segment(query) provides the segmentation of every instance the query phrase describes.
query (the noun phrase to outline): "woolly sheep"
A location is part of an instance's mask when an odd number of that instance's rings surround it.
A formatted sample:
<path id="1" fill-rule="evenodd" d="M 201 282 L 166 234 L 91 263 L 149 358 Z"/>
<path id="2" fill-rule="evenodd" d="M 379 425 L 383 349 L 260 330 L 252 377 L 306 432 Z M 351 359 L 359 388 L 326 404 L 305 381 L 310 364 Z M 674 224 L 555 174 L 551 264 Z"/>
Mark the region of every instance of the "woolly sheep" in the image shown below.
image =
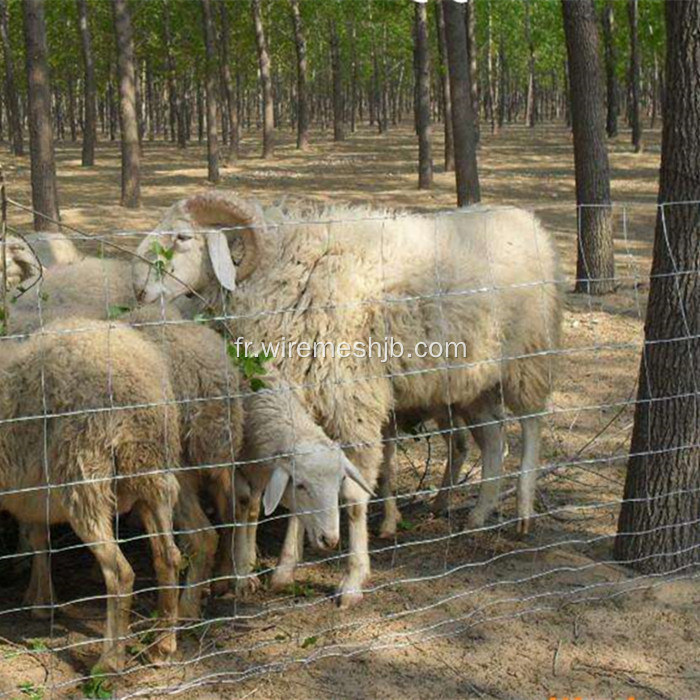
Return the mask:
<path id="1" fill-rule="evenodd" d="M 532 515 L 540 436 L 539 418 L 550 392 L 550 352 L 558 343 L 561 309 L 558 263 L 553 240 L 532 214 L 513 208 L 469 207 L 437 216 L 397 215 L 355 207 L 333 206 L 321 211 L 289 213 L 286 225 L 267 228 L 259 210 L 232 195 L 210 192 L 176 203 L 165 216 L 161 228 L 190 228 L 190 233 L 161 238 L 161 245 L 172 250 L 171 270 L 217 309 L 233 308 L 235 331 L 248 341 L 317 340 L 353 343 L 390 336 L 402 342 L 409 351 L 384 363 L 377 357 L 278 357 L 272 362 L 283 367 L 289 382 L 304 389 L 306 404 L 329 436 L 340 442 L 372 486 L 382 459 L 382 426 L 389 421 L 391 410 L 431 412 L 450 404 L 455 415 L 473 415 L 482 426 L 484 482 L 469 524 L 478 528 L 497 505 L 504 439 L 489 402 L 479 407 L 481 397 L 500 386 L 503 403 L 519 417 L 524 435 L 518 501 L 521 528 L 527 530 Z M 350 552 L 348 570 L 338 592 L 341 607 L 357 602 L 370 571 L 366 522 L 367 494 L 349 484 L 344 495 L 349 500 Z M 144 303 L 181 296 L 186 288 L 169 277 L 154 277 L 151 266 L 138 261 L 133 268 L 137 295 Z M 411 353 L 418 340 L 464 343 L 465 355 L 434 358 Z M 287 584 L 298 554 L 296 526 L 291 527 L 273 583 Z M 236 269 L 224 243 L 244 240 L 244 256 Z M 146 237 L 137 251 L 146 257 L 152 248 L 154 237 Z M 195 231 L 220 226 L 235 230 L 205 234 Z"/>
<path id="2" fill-rule="evenodd" d="M 129 315 L 127 320 L 139 324 L 140 331 L 158 344 L 167 359 L 176 397 L 180 405 L 185 472 L 189 490 L 202 491 L 208 488 L 215 498 L 219 517 L 224 524 L 236 523 L 235 547 L 229 527 L 222 530 L 214 590 L 222 593 L 235 573 L 237 591 L 244 594 L 257 586 L 257 579 L 251 574 L 255 563 L 255 534 L 261 500 L 268 515 L 281 500 L 293 513 L 298 513 L 311 543 L 321 550 L 335 548 L 339 539 L 338 493 L 345 476 L 370 490 L 359 472 L 313 421 L 298 398 L 275 373 L 264 377 L 264 390 L 252 392 L 228 357 L 224 338 L 213 330 L 198 323 L 178 322 L 178 311 L 167 305 L 163 310 L 146 307 Z M 183 616 L 196 617 L 199 601 L 194 597 L 180 602 Z M 233 474 L 229 466 L 235 459 L 238 463 Z M 200 465 L 202 469 L 188 469 Z"/>
<path id="3" fill-rule="evenodd" d="M 4 256 L 2 242 L 0 242 L 0 289 L 4 286 L 8 290 L 39 273 L 39 263 L 28 245 L 20 237 L 8 236 L 6 240 Z M 7 270 L 4 269 L 5 259 L 7 263 Z"/>
<path id="4" fill-rule="evenodd" d="M 134 575 L 115 538 L 112 523 L 113 515 L 136 509 L 149 536 L 159 588 L 159 614 L 167 631 L 156 641 L 151 656 L 156 661 L 167 659 L 176 648 L 177 586 L 180 555 L 173 539 L 172 508 L 178 497 L 178 481 L 170 468 L 177 465 L 180 449 L 177 415 L 168 376 L 159 352 L 134 331 L 78 318 L 53 324 L 16 348 L 13 360 L 4 366 L 0 390 L 0 506 L 29 527 L 29 537 L 36 554 L 26 603 L 48 607 L 53 600 L 48 557 L 48 526 L 66 521 L 89 547 L 101 566 L 107 591 L 107 618 L 103 652 L 97 666 L 117 670 L 123 666 Z"/>

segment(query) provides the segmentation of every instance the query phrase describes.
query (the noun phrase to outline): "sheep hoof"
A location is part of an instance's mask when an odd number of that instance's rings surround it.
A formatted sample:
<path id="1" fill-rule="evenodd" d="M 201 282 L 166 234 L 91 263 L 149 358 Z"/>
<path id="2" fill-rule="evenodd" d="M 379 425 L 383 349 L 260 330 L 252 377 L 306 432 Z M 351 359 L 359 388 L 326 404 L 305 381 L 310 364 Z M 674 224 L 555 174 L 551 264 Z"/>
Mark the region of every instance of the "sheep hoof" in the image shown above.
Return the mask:
<path id="1" fill-rule="evenodd" d="M 177 648 L 176 641 L 176 637 L 174 633 L 169 633 L 162 638 L 151 648 L 146 653 L 148 660 L 153 666 L 161 666 L 167 664 L 171 659 Z"/>
<path id="2" fill-rule="evenodd" d="M 384 520 L 382 524 L 378 533 L 378 539 L 393 539 L 396 537 L 397 527 L 396 521 L 393 519 L 389 520 Z"/>
<path id="3" fill-rule="evenodd" d="M 91 668 L 91 675 L 98 676 L 108 674 L 119 673 L 124 669 L 125 663 L 125 652 L 121 649 L 110 649 L 102 654 L 95 665 Z"/>
<path id="4" fill-rule="evenodd" d="M 516 530 L 517 534 L 524 536 L 529 534 L 531 529 L 531 519 L 528 517 L 519 520 L 516 526 Z"/>
<path id="5" fill-rule="evenodd" d="M 486 520 L 485 516 L 481 513 L 476 511 L 472 511 L 468 516 L 467 521 L 467 528 L 470 530 L 474 530 L 483 528 Z"/>
<path id="6" fill-rule="evenodd" d="M 361 602 L 363 597 L 361 581 L 367 577 L 362 577 L 359 579 L 355 577 L 351 579 L 348 575 L 342 582 L 338 590 L 337 605 L 339 609 L 348 609 Z"/>
<path id="7" fill-rule="evenodd" d="M 262 586 L 259 577 L 256 575 L 248 575 L 248 576 L 241 578 L 236 581 L 235 590 L 236 596 L 239 598 L 244 599 L 258 592 Z"/>
<path id="8" fill-rule="evenodd" d="M 32 607 L 31 614 L 32 618 L 39 620 L 46 620 L 50 619 L 51 615 L 51 607 Z M 27 605 L 37 606 L 41 606 L 43 603 L 33 602 L 28 602 Z"/>
<path id="9" fill-rule="evenodd" d="M 223 578 L 215 581 L 211 583 L 210 588 L 211 595 L 214 597 L 220 597 L 226 594 L 230 590 L 231 586 L 231 578 Z"/>
<path id="10" fill-rule="evenodd" d="M 273 572 L 270 581 L 270 590 L 278 592 L 282 591 L 293 585 L 294 581 L 294 568 L 284 568 L 278 567 Z"/>

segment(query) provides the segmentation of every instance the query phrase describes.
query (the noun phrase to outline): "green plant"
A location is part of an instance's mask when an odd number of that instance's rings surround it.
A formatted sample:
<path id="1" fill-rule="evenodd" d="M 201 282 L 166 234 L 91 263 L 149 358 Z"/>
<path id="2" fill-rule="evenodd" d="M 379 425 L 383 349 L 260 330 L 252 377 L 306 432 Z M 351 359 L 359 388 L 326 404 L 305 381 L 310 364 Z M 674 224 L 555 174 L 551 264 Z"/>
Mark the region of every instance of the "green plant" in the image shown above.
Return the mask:
<path id="1" fill-rule="evenodd" d="M 110 305 L 108 309 L 108 320 L 114 320 L 131 311 L 131 307 L 124 305 Z"/>
<path id="2" fill-rule="evenodd" d="M 272 355 L 264 352 L 256 355 L 246 355 L 245 350 L 241 351 L 235 343 L 229 341 L 227 345 L 227 352 L 233 363 L 236 367 L 240 369 L 243 375 L 250 383 L 251 388 L 255 393 L 266 386 L 265 382 L 259 377 L 266 376 L 267 371 L 264 365 L 272 359 Z"/>
<path id="3" fill-rule="evenodd" d="M 156 257 L 152 264 L 155 271 L 156 278 L 160 280 L 164 277 L 168 270 L 167 269 L 168 263 L 170 263 L 174 255 L 174 249 L 165 249 L 157 239 L 151 246 L 151 251 Z"/>
<path id="4" fill-rule="evenodd" d="M 310 636 L 306 638 L 305 638 L 302 643 L 300 648 L 305 649 L 316 644 L 318 640 L 318 636 Z"/>
<path id="5" fill-rule="evenodd" d="M 40 639 L 28 639 L 27 642 L 27 648 L 32 651 L 39 652 L 48 651 L 48 647 L 44 641 Z"/>
<path id="6" fill-rule="evenodd" d="M 85 697 L 98 700 L 105 700 L 112 697 L 112 691 L 111 684 L 108 682 L 104 672 L 98 668 L 94 668 L 91 673 L 90 677 L 82 684 L 81 689 Z"/>
<path id="7" fill-rule="evenodd" d="M 44 690 L 33 683 L 29 681 L 25 681 L 18 684 L 17 688 L 20 690 L 22 697 L 32 700 L 43 700 L 44 694 Z"/>

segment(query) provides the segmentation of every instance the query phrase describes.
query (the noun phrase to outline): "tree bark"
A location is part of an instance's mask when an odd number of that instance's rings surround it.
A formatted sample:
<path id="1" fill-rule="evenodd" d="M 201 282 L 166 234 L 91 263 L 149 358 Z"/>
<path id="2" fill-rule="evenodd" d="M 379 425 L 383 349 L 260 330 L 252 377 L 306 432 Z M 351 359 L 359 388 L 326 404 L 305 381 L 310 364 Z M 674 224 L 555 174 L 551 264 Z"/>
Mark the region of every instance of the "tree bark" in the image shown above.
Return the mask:
<path id="1" fill-rule="evenodd" d="M 21 114 L 15 76 L 14 61 L 9 35 L 9 25 L 8 8 L 5 0 L 0 0 L 0 41 L 3 51 L 3 59 L 5 70 L 5 84 L 6 106 L 8 121 L 8 127 L 11 135 L 12 151 L 14 155 L 20 156 L 24 155 L 24 145 Z"/>
<path id="2" fill-rule="evenodd" d="M 475 136 L 478 144 L 480 136 L 479 113 L 478 55 L 476 39 L 476 21 L 475 0 L 467 0 L 465 7 L 465 29 L 469 70 L 469 85 L 474 121 Z"/>
<path id="3" fill-rule="evenodd" d="M 627 4 L 630 32 L 630 69 L 629 73 L 630 83 L 630 123 L 632 134 L 632 143 L 636 154 L 642 151 L 642 131 L 640 113 L 640 59 L 638 29 L 638 0 L 628 0 Z"/>
<path id="4" fill-rule="evenodd" d="M 618 128 L 617 121 L 619 112 L 617 79 L 615 69 L 616 59 L 614 41 L 614 13 L 612 0 L 606 0 L 603 10 L 602 20 L 604 43 L 607 96 L 607 108 L 606 131 L 609 138 L 617 135 Z"/>
<path id="5" fill-rule="evenodd" d="M 700 279 L 696 272 L 700 266 L 700 221 L 697 204 L 664 204 L 670 202 L 690 202 L 700 199 L 700 182 L 697 177 L 697 164 L 700 158 L 700 1 L 690 0 L 683 2 L 667 1 L 665 7 L 667 39 L 666 76 L 659 196 L 649 300 L 631 450 L 615 548 L 616 559 L 644 573 L 667 573 L 700 563 L 700 422 L 698 418 L 700 407 Z"/>
<path id="6" fill-rule="evenodd" d="M 268 159 L 274 157 L 274 110 L 271 75 L 271 62 L 268 50 L 262 15 L 261 0 L 251 0 L 259 65 L 263 105 L 263 158 Z"/>
<path id="7" fill-rule="evenodd" d="M 218 183 L 220 179 L 219 168 L 218 117 L 217 62 L 215 40 L 210 0 L 201 0 L 206 58 L 206 91 L 207 113 L 207 147 L 208 181 L 214 184 Z"/>
<path id="8" fill-rule="evenodd" d="M 606 145 L 602 74 L 599 58 L 599 46 L 594 0 L 562 0 L 564 23 L 569 65 L 569 78 L 574 146 L 577 203 L 579 207 L 579 229 L 576 292 L 599 295 L 613 290 L 615 286 L 614 246 L 613 242 L 610 203 L 609 163 Z"/>
<path id="9" fill-rule="evenodd" d="M 477 164 L 475 116 L 471 99 L 469 67 L 465 26 L 464 6 L 451 0 L 443 0 L 443 4 L 452 106 L 453 132 L 454 137 L 456 184 L 458 205 L 463 206 L 480 202 L 480 189 Z"/>
<path id="10" fill-rule="evenodd" d="M 121 169 L 121 205 L 128 208 L 138 208 L 140 204 L 140 149 L 138 120 L 137 113 L 133 39 L 130 15 L 126 0 L 113 0 L 114 23 L 117 47 L 117 63 L 119 83 L 121 142 L 121 154 L 122 158 Z"/>
<path id="11" fill-rule="evenodd" d="M 227 4 L 222 0 L 218 0 L 221 19 L 221 43 L 223 84 L 225 92 L 225 102 L 229 132 L 229 157 L 235 160 L 239 157 L 240 136 L 236 102 L 234 92 L 233 81 L 230 66 L 229 40 L 230 34 L 230 29 Z"/>
<path id="12" fill-rule="evenodd" d="M 344 112 L 342 82 L 342 68 L 340 50 L 340 44 L 336 21 L 332 19 L 329 26 L 331 57 L 332 85 L 334 141 L 343 141 L 345 137 L 344 130 Z"/>
<path id="13" fill-rule="evenodd" d="M 28 95 L 32 199 L 32 206 L 34 210 L 34 227 L 36 231 L 59 231 L 59 206 L 57 193 L 51 113 L 51 96 L 47 54 L 46 31 L 43 0 L 26 0 L 22 3 L 24 30 Z"/>
<path id="14" fill-rule="evenodd" d="M 416 131 L 418 136 L 419 150 L 418 166 L 419 178 L 418 189 L 428 189 L 432 186 L 433 168 L 431 150 L 430 95 L 430 66 L 428 48 L 427 7 L 422 3 L 414 3 L 415 20 L 414 24 L 415 58 L 415 101 Z"/>
<path id="15" fill-rule="evenodd" d="M 444 142 L 445 146 L 444 159 L 445 172 L 450 172 L 454 170 L 454 148 L 453 137 L 452 106 L 446 44 L 443 4 L 438 0 L 435 4 L 435 10 L 438 40 L 438 45 L 440 76 L 442 83 L 443 113 L 444 123 Z"/>
<path id="16" fill-rule="evenodd" d="M 87 0 L 77 0 L 81 45 L 84 68 L 84 115 L 82 157 L 82 166 L 87 167 L 94 166 L 97 135 L 96 110 L 96 93 L 95 66 L 89 22 Z"/>
<path id="17" fill-rule="evenodd" d="M 534 128 L 537 119 L 536 110 L 536 92 L 537 88 L 536 84 L 535 63 L 535 48 L 532 34 L 531 19 L 531 4 L 529 0 L 525 0 L 525 17 L 526 39 L 528 47 L 528 82 L 526 108 L 526 123 L 530 128 Z"/>

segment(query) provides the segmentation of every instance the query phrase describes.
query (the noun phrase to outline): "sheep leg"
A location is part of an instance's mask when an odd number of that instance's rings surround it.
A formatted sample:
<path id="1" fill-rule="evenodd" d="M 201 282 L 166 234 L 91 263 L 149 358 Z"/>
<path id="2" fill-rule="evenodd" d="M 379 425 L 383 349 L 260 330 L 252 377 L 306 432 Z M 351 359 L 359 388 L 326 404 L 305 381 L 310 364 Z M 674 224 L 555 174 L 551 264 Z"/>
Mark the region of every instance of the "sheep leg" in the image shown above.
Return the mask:
<path id="1" fill-rule="evenodd" d="M 234 529 L 233 525 L 237 515 L 240 520 L 240 514 L 236 512 L 234 497 L 229 487 L 223 490 L 217 489 L 213 490 L 214 499 L 218 517 L 223 526 L 219 536 L 219 543 L 216 556 L 216 564 L 213 576 L 215 580 L 211 583 L 211 594 L 217 596 L 224 595 L 229 589 L 235 575 L 234 558 Z M 238 484 L 236 484 L 236 498 L 238 495 Z"/>
<path id="2" fill-rule="evenodd" d="M 24 604 L 32 607 L 31 614 L 38 619 L 48 619 L 51 615 L 51 606 L 54 600 L 50 563 L 48 529 L 47 524 L 22 524 L 20 529 L 26 538 L 26 543 L 34 553 L 31 560 L 31 571 L 30 582 L 24 597 Z"/>
<path id="3" fill-rule="evenodd" d="M 482 481 L 476 506 L 469 515 L 468 522 L 468 528 L 481 528 L 498 506 L 503 465 L 504 444 L 504 434 L 502 423 L 496 421 L 494 415 L 490 412 L 480 412 L 472 418 L 477 421 L 485 424 L 472 427 L 471 431 L 482 453 Z"/>
<path id="4" fill-rule="evenodd" d="M 343 488 L 343 496 L 348 503 L 349 545 L 348 571 L 344 577 L 338 590 L 338 605 L 342 610 L 360 602 L 363 596 L 362 589 L 363 585 L 370 575 L 370 563 L 368 549 L 367 511 L 369 495 L 354 482 L 346 479 Z"/>
<path id="5" fill-rule="evenodd" d="M 115 540 L 110 514 L 101 513 L 96 520 L 77 517 L 71 518 L 70 523 L 78 537 L 89 547 L 99 564 L 104 578 L 107 596 L 107 610 L 103 652 L 95 667 L 102 670 L 119 672 L 123 668 L 125 659 L 125 644 L 129 631 L 129 621 L 134 578 L 134 572 Z"/>
<path id="6" fill-rule="evenodd" d="M 531 519 L 534 512 L 534 506 L 538 463 L 539 462 L 541 431 L 539 416 L 528 416 L 520 419 L 523 435 L 522 457 L 518 484 L 517 503 L 519 520 L 517 528 L 519 533 L 526 534 L 530 532 Z"/>
<path id="7" fill-rule="evenodd" d="M 256 560 L 256 554 L 255 550 L 260 501 L 261 495 L 255 491 L 251 494 L 249 488 L 247 493 L 243 496 L 238 498 L 237 517 L 237 525 L 235 533 L 235 542 L 234 555 L 236 579 L 235 591 L 237 596 L 244 598 L 250 594 L 256 592 L 260 587 L 260 580 L 252 573 L 254 569 Z"/>
<path id="8" fill-rule="evenodd" d="M 382 477 L 380 483 L 380 495 L 383 501 L 384 515 L 378 535 L 382 539 L 391 539 L 395 538 L 398 524 L 402 517 L 397 505 L 396 492 L 396 479 L 397 475 L 396 464 L 396 432 L 392 426 L 384 437 L 382 471 Z"/>
<path id="9" fill-rule="evenodd" d="M 457 484 L 461 470 L 467 455 L 467 443 L 464 422 L 454 415 L 454 422 L 450 420 L 449 416 L 445 415 L 437 418 L 438 427 L 441 432 L 447 448 L 448 459 L 441 484 L 440 490 L 433 503 L 432 510 L 435 515 L 440 515 L 447 512 L 453 491 L 453 487 Z"/>
<path id="10" fill-rule="evenodd" d="M 218 544 L 218 537 L 201 507 L 196 493 L 188 488 L 181 488 L 175 514 L 175 521 L 178 528 L 187 531 L 183 538 L 189 563 L 185 580 L 185 588 L 180 597 L 180 617 L 184 619 L 199 619 L 201 610 L 201 598 L 215 558 Z"/>
<path id="11" fill-rule="evenodd" d="M 140 504 L 139 515 L 149 538 L 154 568 L 158 584 L 158 612 L 162 631 L 157 640 L 147 653 L 151 662 L 157 664 L 166 662 L 177 649 L 176 630 L 178 619 L 178 588 L 179 570 L 181 558 L 173 537 L 173 528 L 172 511 L 164 502 L 152 505 Z"/>
<path id="12" fill-rule="evenodd" d="M 283 590 L 294 583 L 294 574 L 296 566 L 303 555 L 303 550 L 304 528 L 298 517 L 294 516 L 290 516 L 287 530 L 281 553 L 279 562 L 272 575 L 270 585 L 271 590 L 278 591 Z"/>

